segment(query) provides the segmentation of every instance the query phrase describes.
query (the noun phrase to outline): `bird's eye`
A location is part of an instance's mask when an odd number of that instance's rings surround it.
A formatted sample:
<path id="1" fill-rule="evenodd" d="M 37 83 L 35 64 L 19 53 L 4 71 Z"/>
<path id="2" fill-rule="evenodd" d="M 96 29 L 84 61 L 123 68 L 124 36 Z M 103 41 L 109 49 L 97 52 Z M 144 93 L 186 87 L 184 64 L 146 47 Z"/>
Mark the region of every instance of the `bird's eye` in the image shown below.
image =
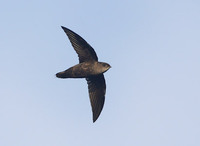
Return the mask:
<path id="1" fill-rule="evenodd" d="M 103 64 L 104 67 L 107 67 L 107 64 Z"/>

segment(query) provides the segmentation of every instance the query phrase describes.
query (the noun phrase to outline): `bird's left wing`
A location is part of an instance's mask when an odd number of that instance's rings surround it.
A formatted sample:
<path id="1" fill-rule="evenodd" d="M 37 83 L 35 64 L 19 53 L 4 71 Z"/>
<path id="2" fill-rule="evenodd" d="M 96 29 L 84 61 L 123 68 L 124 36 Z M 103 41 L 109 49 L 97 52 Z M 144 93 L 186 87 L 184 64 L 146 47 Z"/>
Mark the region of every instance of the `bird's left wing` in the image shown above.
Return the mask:
<path id="1" fill-rule="evenodd" d="M 103 74 L 99 74 L 101 75 L 93 76 L 86 78 L 88 84 L 88 88 L 89 92 L 90 100 L 92 108 L 93 116 L 93 122 L 95 122 L 98 118 L 102 110 L 104 105 L 106 89 L 106 85 L 105 81 L 104 76 Z"/>
<path id="2" fill-rule="evenodd" d="M 98 58 L 93 48 L 80 36 L 71 30 L 67 28 L 62 26 L 63 31 L 64 30 L 68 37 L 73 47 L 78 55 L 79 59 L 79 63 L 85 62 L 88 61 L 98 61 Z"/>

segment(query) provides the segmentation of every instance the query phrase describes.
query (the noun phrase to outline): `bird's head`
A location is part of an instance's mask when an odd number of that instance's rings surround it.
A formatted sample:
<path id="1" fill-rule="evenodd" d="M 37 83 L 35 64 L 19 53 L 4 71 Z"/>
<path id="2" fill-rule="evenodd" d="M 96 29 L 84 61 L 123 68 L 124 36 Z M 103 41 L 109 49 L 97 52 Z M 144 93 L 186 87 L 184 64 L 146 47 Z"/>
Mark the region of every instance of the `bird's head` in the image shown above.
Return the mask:
<path id="1" fill-rule="evenodd" d="M 100 65 L 99 69 L 100 69 L 102 73 L 106 72 L 107 70 L 111 68 L 111 67 L 108 63 L 100 62 L 99 63 L 99 67 Z"/>

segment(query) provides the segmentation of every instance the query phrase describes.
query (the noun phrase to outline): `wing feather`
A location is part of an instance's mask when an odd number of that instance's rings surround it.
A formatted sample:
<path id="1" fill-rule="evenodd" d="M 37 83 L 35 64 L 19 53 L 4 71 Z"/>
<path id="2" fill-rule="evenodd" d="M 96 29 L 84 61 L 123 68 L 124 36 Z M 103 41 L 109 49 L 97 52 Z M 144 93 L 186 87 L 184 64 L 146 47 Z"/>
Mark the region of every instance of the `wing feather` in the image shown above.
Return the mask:
<path id="1" fill-rule="evenodd" d="M 90 98 L 90 102 L 92 107 L 93 117 L 93 122 L 95 122 L 98 118 L 103 108 L 105 99 L 106 87 L 105 79 L 103 74 L 99 74 L 101 75 L 93 76 L 86 78 L 88 85 L 89 94 Z"/>
<path id="2" fill-rule="evenodd" d="M 69 29 L 65 27 L 61 26 L 63 30 L 64 30 L 68 37 L 73 47 L 78 55 L 79 59 L 79 63 L 85 62 L 88 61 L 98 61 L 98 58 L 93 48 L 80 36 L 74 32 Z"/>

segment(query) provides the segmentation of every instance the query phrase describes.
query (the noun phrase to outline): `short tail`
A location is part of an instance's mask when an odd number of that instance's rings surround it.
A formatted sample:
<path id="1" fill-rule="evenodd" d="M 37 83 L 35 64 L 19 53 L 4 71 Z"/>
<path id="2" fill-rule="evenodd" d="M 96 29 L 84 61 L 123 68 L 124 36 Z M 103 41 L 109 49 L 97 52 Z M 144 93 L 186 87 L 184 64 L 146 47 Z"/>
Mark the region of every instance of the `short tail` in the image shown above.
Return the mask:
<path id="1" fill-rule="evenodd" d="M 60 72 L 56 74 L 56 77 L 61 78 L 69 78 L 68 72 L 67 74 L 64 70 L 63 72 Z"/>

